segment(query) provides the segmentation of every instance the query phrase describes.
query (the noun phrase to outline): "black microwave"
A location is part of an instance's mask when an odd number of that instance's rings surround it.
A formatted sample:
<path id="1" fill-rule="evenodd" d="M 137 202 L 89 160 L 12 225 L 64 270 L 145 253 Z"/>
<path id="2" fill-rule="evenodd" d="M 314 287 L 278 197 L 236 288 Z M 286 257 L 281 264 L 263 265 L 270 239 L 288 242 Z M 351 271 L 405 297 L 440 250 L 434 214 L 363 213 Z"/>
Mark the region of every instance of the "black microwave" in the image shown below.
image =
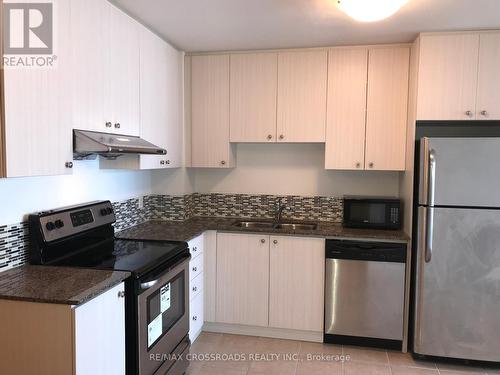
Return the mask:
<path id="1" fill-rule="evenodd" d="M 400 199 L 390 198 L 374 198 L 352 197 L 344 197 L 343 226 L 353 228 L 389 229 L 397 230 L 402 228 L 402 204 Z"/>

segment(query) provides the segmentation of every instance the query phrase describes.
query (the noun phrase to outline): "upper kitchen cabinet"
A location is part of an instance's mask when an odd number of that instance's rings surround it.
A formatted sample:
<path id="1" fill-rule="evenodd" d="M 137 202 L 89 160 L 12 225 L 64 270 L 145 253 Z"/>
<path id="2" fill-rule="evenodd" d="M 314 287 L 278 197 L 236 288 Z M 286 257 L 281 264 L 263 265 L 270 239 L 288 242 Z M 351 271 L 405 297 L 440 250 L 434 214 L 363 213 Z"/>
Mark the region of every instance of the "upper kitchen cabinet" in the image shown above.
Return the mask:
<path id="1" fill-rule="evenodd" d="M 276 105 L 277 83 L 277 53 L 252 53 L 250 54 L 235 54 L 230 56 L 230 142 L 276 142 Z"/>
<path id="2" fill-rule="evenodd" d="M 478 79 L 478 59 L 480 36 L 476 33 L 459 33 L 453 34 L 422 35 L 420 41 L 420 59 L 418 73 L 418 99 L 417 120 L 468 120 L 482 117 L 476 115 L 476 94 Z M 487 71 L 492 69 L 483 64 L 483 68 Z M 497 63 L 496 72 L 500 70 Z M 493 107 L 490 111 L 495 111 Z"/>
<path id="3" fill-rule="evenodd" d="M 396 171 L 405 169 L 406 133 L 408 98 L 409 66 L 409 47 L 373 48 L 369 52 L 367 100 L 366 129 L 365 170 L 389 170 Z"/>
<path id="4" fill-rule="evenodd" d="M 325 165 L 327 169 L 363 170 L 404 170 L 406 153 L 406 132 L 409 66 L 409 47 L 403 46 L 356 48 L 340 48 L 331 50 L 329 54 L 328 107 Z"/>
<path id="5" fill-rule="evenodd" d="M 106 1 L 100 0 L 71 0 L 71 36 L 73 104 L 72 109 L 73 114 L 72 123 L 73 128 L 131 135 L 139 135 L 140 122 L 140 96 L 139 80 L 140 76 L 139 57 L 139 24 L 127 15 Z"/>
<path id="6" fill-rule="evenodd" d="M 67 174 L 71 172 L 72 162 L 71 91 L 70 83 L 73 78 L 70 55 L 70 2 L 63 0 L 53 1 L 57 17 L 54 18 L 58 32 L 54 33 L 54 53 L 57 57 L 55 66 L 42 68 L 30 67 L 12 67 L 4 69 L 5 119 L 5 148 L 6 177 L 12 177 Z"/>
<path id="7" fill-rule="evenodd" d="M 500 120 L 500 33 L 484 33 L 480 34 L 478 84 L 476 106 L 476 119 L 483 120 Z"/>
<path id="8" fill-rule="evenodd" d="M 277 103 L 277 134 L 278 142 L 325 142 L 326 111 L 327 101 L 327 51 L 320 50 L 316 51 L 282 52 L 278 54 L 278 80 Z"/>
<path id="9" fill-rule="evenodd" d="M 339 48 L 329 51 L 327 124 L 326 133 L 326 150 L 325 165 L 326 169 L 364 169 L 365 155 L 366 107 L 366 98 L 368 63 L 368 48 Z"/>
<path id="10" fill-rule="evenodd" d="M 182 99 L 183 95 L 183 53 L 178 51 L 147 29 L 143 28 L 140 41 L 140 122 L 141 126 L 140 133 L 142 138 L 167 150 L 167 154 L 159 156 L 155 155 L 140 155 L 140 169 L 176 168 L 182 166 L 183 160 L 182 154 L 183 150 L 183 103 Z"/>
<path id="11" fill-rule="evenodd" d="M 232 168 L 235 164 L 234 150 L 230 144 L 229 110 L 230 104 L 229 80 L 230 76 L 230 55 L 201 55 L 203 56 L 191 56 L 191 167 L 200 167 Z"/>

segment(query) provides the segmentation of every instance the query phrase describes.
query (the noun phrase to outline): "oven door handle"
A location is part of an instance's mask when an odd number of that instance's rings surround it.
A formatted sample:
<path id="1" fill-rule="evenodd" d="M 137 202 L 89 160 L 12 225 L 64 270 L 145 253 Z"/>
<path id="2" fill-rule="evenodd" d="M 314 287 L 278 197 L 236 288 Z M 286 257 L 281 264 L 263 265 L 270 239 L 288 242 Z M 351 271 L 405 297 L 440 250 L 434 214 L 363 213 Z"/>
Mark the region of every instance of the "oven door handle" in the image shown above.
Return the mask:
<path id="1" fill-rule="evenodd" d="M 161 277 L 152 280 L 144 281 L 139 284 L 142 291 L 149 289 L 161 281 L 165 275 L 167 273 L 186 261 L 190 259 L 192 257 L 189 255 L 185 255 L 187 256 L 184 256 L 180 259 L 167 270 L 166 271 L 162 273 Z"/>

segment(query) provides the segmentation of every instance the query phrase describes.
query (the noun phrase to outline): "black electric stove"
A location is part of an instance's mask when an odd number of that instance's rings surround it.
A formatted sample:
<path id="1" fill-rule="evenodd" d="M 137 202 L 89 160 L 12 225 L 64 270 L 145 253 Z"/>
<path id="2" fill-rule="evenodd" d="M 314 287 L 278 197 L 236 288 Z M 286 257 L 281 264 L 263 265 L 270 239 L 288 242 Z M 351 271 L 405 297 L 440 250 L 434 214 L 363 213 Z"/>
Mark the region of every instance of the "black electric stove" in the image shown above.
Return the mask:
<path id="1" fill-rule="evenodd" d="M 116 220 L 112 205 L 109 201 L 100 201 L 37 213 L 29 216 L 30 248 L 30 263 L 35 264 L 126 271 L 132 274 L 125 282 L 125 322 L 127 375 L 147 375 L 159 373 L 182 374 L 186 369 L 187 363 L 176 360 L 189 349 L 188 333 L 189 329 L 189 263 L 190 255 L 187 243 L 175 241 L 126 240 L 115 238 L 113 225 Z M 163 297 L 167 292 L 169 297 L 168 309 L 164 307 Z M 157 326 L 158 319 L 162 320 L 161 330 L 149 328 Z M 158 361 L 151 358 L 174 358 Z"/>

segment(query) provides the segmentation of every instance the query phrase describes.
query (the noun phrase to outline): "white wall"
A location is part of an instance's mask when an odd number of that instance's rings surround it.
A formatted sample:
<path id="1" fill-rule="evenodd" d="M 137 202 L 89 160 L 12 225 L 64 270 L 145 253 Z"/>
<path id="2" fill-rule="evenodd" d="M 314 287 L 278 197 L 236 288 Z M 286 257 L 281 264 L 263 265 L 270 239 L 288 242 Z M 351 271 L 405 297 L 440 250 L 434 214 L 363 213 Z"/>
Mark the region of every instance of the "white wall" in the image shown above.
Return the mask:
<path id="1" fill-rule="evenodd" d="M 364 195 L 399 196 L 399 173 L 395 172 L 347 171 L 328 171 L 324 169 L 324 144 L 238 144 L 237 149 L 237 168 L 231 170 L 215 169 L 197 169 L 157 172 L 152 177 L 152 185 L 154 193 L 180 194 L 185 187 L 189 191 L 204 193 L 212 192 L 269 194 L 324 195 L 340 196 L 345 195 Z"/>
<path id="2" fill-rule="evenodd" d="M 142 172 L 99 170 L 97 161 L 75 161 L 73 175 L 0 179 L 0 225 L 20 223 L 28 213 L 74 204 L 78 204 L 94 200 L 104 200 L 119 201 L 149 193 L 151 189 L 151 172 L 147 171 Z"/>

